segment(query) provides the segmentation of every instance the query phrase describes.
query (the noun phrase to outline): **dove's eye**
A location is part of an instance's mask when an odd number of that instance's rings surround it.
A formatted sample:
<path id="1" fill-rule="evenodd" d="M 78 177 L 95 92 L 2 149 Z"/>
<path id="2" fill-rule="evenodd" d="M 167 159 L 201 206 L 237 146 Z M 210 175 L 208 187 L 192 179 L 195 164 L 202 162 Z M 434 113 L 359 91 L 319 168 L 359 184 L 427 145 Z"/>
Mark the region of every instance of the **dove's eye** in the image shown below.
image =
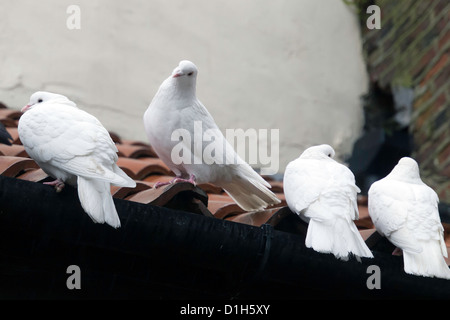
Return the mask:
<path id="1" fill-rule="evenodd" d="M 193 72 L 190 72 L 186 75 L 190 76 L 193 75 Z"/>
<path id="2" fill-rule="evenodd" d="M 38 103 L 44 102 L 43 101 L 43 99 L 38 99 Z"/>

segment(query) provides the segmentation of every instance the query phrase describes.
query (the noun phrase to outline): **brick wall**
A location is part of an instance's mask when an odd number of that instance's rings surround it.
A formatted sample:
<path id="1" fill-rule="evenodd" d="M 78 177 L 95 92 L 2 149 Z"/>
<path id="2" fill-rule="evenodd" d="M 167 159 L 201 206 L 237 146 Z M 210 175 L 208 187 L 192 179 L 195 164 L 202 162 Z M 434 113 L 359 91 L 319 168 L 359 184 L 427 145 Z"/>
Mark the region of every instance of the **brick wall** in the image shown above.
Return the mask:
<path id="1" fill-rule="evenodd" d="M 412 157 L 418 161 L 421 169 L 422 179 L 437 192 L 442 202 L 450 203 L 450 83 L 449 79 L 450 67 L 449 51 L 450 47 L 450 1 L 446 0 L 421 1 L 403 0 L 397 1 L 387 0 L 375 0 L 370 3 L 378 6 L 381 10 L 381 29 L 368 29 L 365 21 L 371 15 L 366 13 L 364 6 L 368 5 L 367 1 L 360 9 L 362 32 L 364 43 L 364 51 L 372 84 L 376 84 L 377 88 L 393 94 L 397 88 L 410 88 L 413 96 L 408 129 L 413 138 Z"/>

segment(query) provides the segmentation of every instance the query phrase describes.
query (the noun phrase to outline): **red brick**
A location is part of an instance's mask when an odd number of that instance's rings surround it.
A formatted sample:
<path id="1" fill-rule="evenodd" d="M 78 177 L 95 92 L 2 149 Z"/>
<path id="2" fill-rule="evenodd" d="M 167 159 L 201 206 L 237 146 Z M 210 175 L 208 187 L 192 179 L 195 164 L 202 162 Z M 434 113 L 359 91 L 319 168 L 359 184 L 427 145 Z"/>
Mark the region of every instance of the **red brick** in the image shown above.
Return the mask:
<path id="1" fill-rule="evenodd" d="M 450 142 L 439 154 L 438 156 L 439 164 L 441 164 L 447 161 L 450 157 Z"/>
<path id="2" fill-rule="evenodd" d="M 439 15 L 444 9 L 445 11 L 446 5 L 447 7 L 448 1 L 446 0 L 441 0 L 436 2 L 437 3 L 434 9 L 435 15 Z"/>
<path id="3" fill-rule="evenodd" d="M 442 37 L 441 35 L 438 43 L 438 45 L 439 49 L 440 49 L 445 46 L 446 43 L 450 41 L 450 31 L 447 31 Z"/>
<path id="4" fill-rule="evenodd" d="M 450 164 L 448 165 L 443 169 L 441 173 L 445 176 L 448 177 L 450 177 Z"/>
<path id="5" fill-rule="evenodd" d="M 421 86 L 425 85 L 435 74 L 442 70 L 443 66 L 447 63 L 448 58 L 448 54 L 446 53 L 444 53 L 439 59 L 436 63 L 427 73 L 424 78 L 421 82 Z"/>
<path id="6" fill-rule="evenodd" d="M 415 38 L 417 38 L 417 37 L 421 31 L 426 30 L 429 24 L 430 19 L 427 17 L 421 24 L 417 24 L 413 32 L 412 30 L 411 36 Z"/>
<path id="7" fill-rule="evenodd" d="M 448 65 L 439 72 L 439 74 L 434 81 L 435 88 L 438 89 L 442 86 L 446 85 L 449 83 L 448 80 L 450 76 L 450 65 Z"/>
<path id="8" fill-rule="evenodd" d="M 420 60 L 412 71 L 414 78 L 426 67 L 436 54 L 436 52 L 432 47 Z"/>

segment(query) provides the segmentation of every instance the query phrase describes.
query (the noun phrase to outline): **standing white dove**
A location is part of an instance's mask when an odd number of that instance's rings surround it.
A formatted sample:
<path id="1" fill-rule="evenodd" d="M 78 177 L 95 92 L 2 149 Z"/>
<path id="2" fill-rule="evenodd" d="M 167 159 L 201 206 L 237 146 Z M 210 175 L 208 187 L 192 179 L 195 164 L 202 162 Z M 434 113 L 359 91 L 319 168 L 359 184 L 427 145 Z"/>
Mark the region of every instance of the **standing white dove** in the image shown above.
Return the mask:
<path id="1" fill-rule="evenodd" d="M 119 168 L 116 163 L 118 158 L 117 149 L 108 132 L 95 117 L 77 107 L 76 104 L 63 95 L 46 92 L 37 92 L 30 96 L 30 101 L 22 110 L 23 114 L 19 120 L 18 129 L 19 136 L 28 154 L 45 172 L 57 180 L 45 184 L 55 186 L 57 192 L 61 191 L 65 183 L 76 186 L 81 205 L 87 214 L 97 223 L 106 223 L 115 228 L 120 227 L 120 221 L 110 191 L 110 184 L 127 187 L 135 187 L 136 183 Z"/>
<path id="2" fill-rule="evenodd" d="M 244 161 L 239 157 L 220 131 L 213 118 L 201 102 L 196 98 L 196 80 L 198 72 L 197 68 L 191 61 L 183 60 L 179 64 L 162 84 L 150 104 L 143 117 L 145 129 L 150 143 L 159 157 L 177 176 L 170 183 L 185 181 L 193 183 L 211 183 L 223 188 L 241 208 L 248 211 L 259 210 L 271 205 L 281 203 L 277 196 L 269 190 L 270 184 L 258 174 Z M 209 141 L 204 141 L 202 136 L 200 143 L 195 136 L 195 126 L 199 126 L 201 131 L 209 134 Z M 221 148 L 215 148 L 215 156 L 208 156 L 208 145 L 212 142 Z M 175 152 L 180 143 L 184 144 L 182 157 L 179 152 Z M 157 183 L 156 188 L 168 183 Z M 182 141 L 178 141 L 180 137 L 184 137 Z"/>
<path id="3" fill-rule="evenodd" d="M 305 241 L 306 246 L 322 253 L 332 253 L 337 258 L 347 261 L 352 253 L 358 260 L 362 257 L 373 258 L 372 253 L 363 240 L 353 220 L 357 220 L 359 216 L 357 201 L 357 193 L 361 191 L 356 185 L 353 173 L 345 166 L 332 159 L 336 153 L 331 146 L 325 144 L 307 148 L 299 157 L 288 164 L 285 171 L 283 183 L 286 200 L 289 208 L 300 216 L 303 220 L 308 222 L 307 235 Z"/>
<path id="4" fill-rule="evenodd" d="M 450 270 L 444 258 L 448 256 L 443 234 L 444 230 L 439 216 L 438 205 L 439 200 L 435 191 L 421 181 L 418 164 L 414 159 L 404 156 L 386 177 L 373 183 L 368 191 L 368 204 L 369 214 L 378 232 L 384 236 L 398 248 L 402 250 L 404 263 L 404 271 L 409 274 L 450 279 Z"/>

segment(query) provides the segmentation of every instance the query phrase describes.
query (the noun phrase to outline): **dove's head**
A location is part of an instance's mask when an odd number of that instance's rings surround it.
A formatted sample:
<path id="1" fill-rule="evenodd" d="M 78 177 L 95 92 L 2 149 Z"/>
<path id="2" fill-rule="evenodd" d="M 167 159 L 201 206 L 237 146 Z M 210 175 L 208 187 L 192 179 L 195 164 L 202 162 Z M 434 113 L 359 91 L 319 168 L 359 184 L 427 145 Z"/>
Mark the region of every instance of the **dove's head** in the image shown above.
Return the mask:
<path id="1" fill-rule="evenodd" d="M 179 64 L 173 71 L 171 77 L 175 79 L 177 82 L 182 83 L 194 83 L 195 85 L 195 81 L 198 71 L 198 70 L 195 64 L 190 61 L 186 60 L 182 60 Z"/>
<path id="2" fill-rule="evenodd" d="M 388 177 L 398 180 L 413 183 L 417 183 L 421 182 L 420 175 L 419 167 L 417 162 L 413 159 L 409 157 L 402 157 L 398 163 L 391 172 Z"/>
<path id="3" fill-rule="evenodd" d="M 331 146 L 326 144 L 322 144 L 322 145 L 313 146 L 307 149 L 301 154 L 300 158 L 305 159 L 326 159 L 333 158 L 335 154 L 334 150 Z"/>
<path id="4" fill-rule="evenodd" d="M 31 95 L 29 103 L 20 110 L 24 112 L 33 108 L 38 105 L 49 101 L 53 101 L 63 103 L 70 104 L 74 105 L 75 104 L 66 97 L 62 95 L 43 91 L 39 91 L 37 92 L 36 92 Z"/>

